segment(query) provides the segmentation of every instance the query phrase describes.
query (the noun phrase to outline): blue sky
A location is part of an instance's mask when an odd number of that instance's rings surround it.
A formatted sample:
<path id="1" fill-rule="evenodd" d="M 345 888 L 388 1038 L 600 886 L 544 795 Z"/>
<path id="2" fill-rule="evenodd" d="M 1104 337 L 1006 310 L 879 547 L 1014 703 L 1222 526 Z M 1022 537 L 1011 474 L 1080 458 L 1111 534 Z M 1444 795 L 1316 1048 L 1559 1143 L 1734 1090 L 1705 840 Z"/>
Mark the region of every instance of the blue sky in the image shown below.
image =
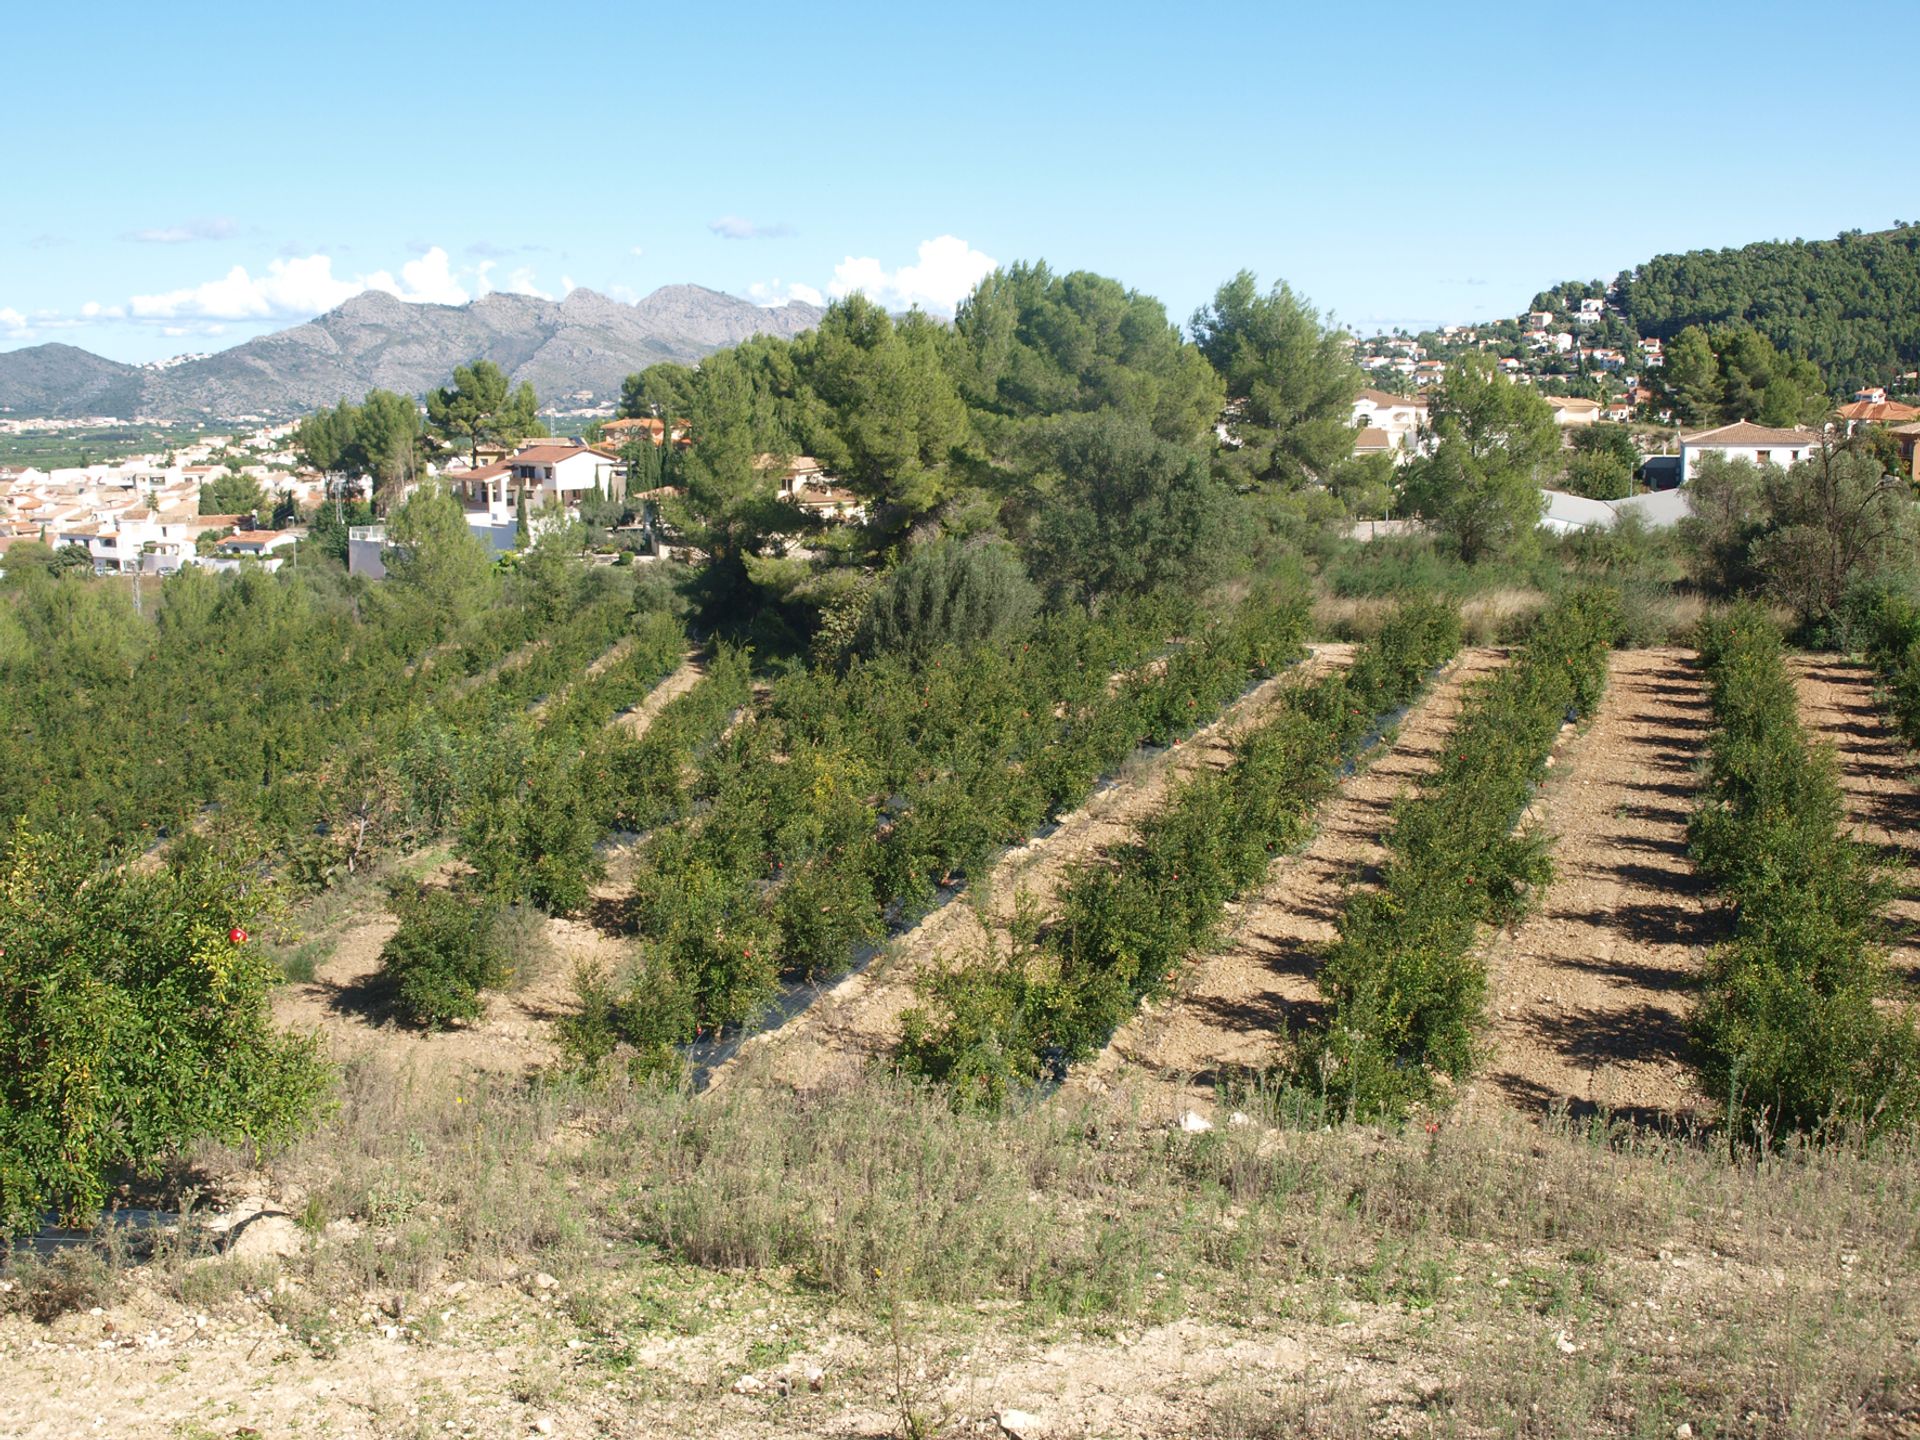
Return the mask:
<path id="1" fill-rule="evenodd" d="M 1100 271 L 1162 298 L 1182 320 L 1237 268 L 1280 279 L 1361 328 L 1511 315 L 1547 283 L 1603 275 L 1662 251 L 1880 228 L 1920 210 L 1884 159 L 1894 116 L 1870 55 L 1836 38 L 1884 33 L 1885 7 L 1769 4 L 1239 4 L 588 4 L 409 6 L 343 0 L 328 8 L 222 4 L 21 6 L 9 19 L 0 276 L 0 350 L 55 339 L 135 362 L 225 346 L 299 321 L 369 284 L 413 298 L 456 300 L 497 288 L 557 294 L 576 284 L 628 299 L 683 280 L 764 300 L 865 289 L 890 303 L 948 308 L 988 263 L 1028 259 Z"/>

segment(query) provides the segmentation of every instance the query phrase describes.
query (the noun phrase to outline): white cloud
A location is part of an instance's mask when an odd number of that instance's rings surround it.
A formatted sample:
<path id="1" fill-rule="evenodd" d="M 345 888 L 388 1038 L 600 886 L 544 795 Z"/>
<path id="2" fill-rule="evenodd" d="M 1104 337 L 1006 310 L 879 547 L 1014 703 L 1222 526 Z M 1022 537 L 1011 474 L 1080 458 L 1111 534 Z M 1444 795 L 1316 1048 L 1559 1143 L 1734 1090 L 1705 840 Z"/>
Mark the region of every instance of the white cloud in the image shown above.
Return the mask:
<path id="1" fill-rule="evenodd" d="M 890 272 L 876 258 L 847 256 L 836 268 L 827 292 L 838 299 L 858 291 L 890 309 L 916 306 L 950 315 L 984 276 L 993 270 L 997 262 L 956 236 L 944 235 L 920 243 L 916 262 Z"/>
<path id="2" fill-rule="evenodd" d="M 766 307 L 777 307 L 793 300 L 816 306 L 825 305 L 825 297 L 818 288 L 799 282 L 787 283 L 776 278 L 767 282 L 756 282 L 749 285 L 748 294 L 756 303 Z"/>
<path id="3" fill-rule="evenodd" d="M 644 256 L 644 248 L 638 245 L 630 247 L 631 256 L 638 258 Z"/>
<path id="4" fill-rule="evenodd" d="M 11 308 L 0 307 L 0 331 L 17 334 L 24 332 L 29 328 L 27 317 L 20 312 Z"/>
<path id="5" fill-rule="evenodd" d="M 125 234 L 123 238 L 143 243 L 176 244 L 225 239 L 232 237 L 238 231 L 235 222 L 228 217 L 212 217 L 191 220 L 182 224 L 136 230 Z"/>
<path id="6" fill-rule="evenodd" d="M 366 290 L 380 290 L 412 303 L 463 304 L 471 297 L 453 273 L 446 250 L 437 246 L 403 265 L 398 279 L 385 270 L 350 278 L 334 276 L 331 257 L 323 254 L 269 261 L 266 271 L 257 277 L 237 264 L 225 276 L 194 287 L 132 298 L 127 309 L 135 319 L 175 319 L 254 320 L 305 317 L 319 314 Z"/>
<path id="7" fill-rule="evenodd" d="M 533 269 L 529 266 L 521 266 L 511 272 L 502 288 L 508 293 L 524 295 L 544 300 L 550 300 L 554 298 L 551 294 L 538 288 L 535 282 Z"/>
<path id="8" fill-rule="evenodd" d="M 795 232 L 787 223 L 759 224 L 735 215 L 726 215 L 709 223 L 709 230 L 714 234 L 728 240 L 745 240 L 789 237 Z"/>

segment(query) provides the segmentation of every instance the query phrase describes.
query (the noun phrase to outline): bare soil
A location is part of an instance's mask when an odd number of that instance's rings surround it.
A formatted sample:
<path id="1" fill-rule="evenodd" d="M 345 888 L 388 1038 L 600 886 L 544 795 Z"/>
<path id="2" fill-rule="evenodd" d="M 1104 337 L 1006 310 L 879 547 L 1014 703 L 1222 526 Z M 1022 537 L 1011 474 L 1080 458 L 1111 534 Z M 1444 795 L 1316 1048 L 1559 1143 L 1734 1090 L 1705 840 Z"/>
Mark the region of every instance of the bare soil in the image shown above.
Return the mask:
<path id="1" fill-rule="evenodd" d="M 399 925 L 396 917 L 383 905 L 344 924 L 329 956 L 315 968 L 313 982 L 285 984 L 274 993 L 274 1017 L 285 1028 L 319 1032 L 337 1059 L 376 1048 L 426 1064 L 480 1072 L 522 1074 L 545 1068 L 559 1059 L 554 1022 L 575 1010 L 573 976 L 583 965 L 616 972 L 627 955 L 627 943 L 590 918 L 615 907 L 627 887 L 633 847 L 624 845 L 606 852 L 607 875 L 594 886 L 585 918 L 551 917 L 544 922 L 544 955 L 507 990 L 489 995 L 487 1014 L 478 1021 L 430 1032 L 399 1024 L 379 978 L 379 956 Z M 642 736 L 663 707 L 705 678 L 705 663 L 692 654 L 635 707 L 612 721 Z M 449 864 L 429 879 L 444 881 L 457 864 Z"/>
<path id="2" fill-rule="evenodd" d="M 1554 877 L 1538 907 L 1512 931 L 1496 937 L 1488 946 L 1489 994 L 1486 1058 L 1476 1089 L 1533 1113 L 1559 1100 L 1577 1112 L 1597 1108 L 1655 1123 L 1697 1110 L 1704 1104 L 1687 1061 L 1686 1016 L 1702 951 L 1720 936 L 1719 919 L 1687 856 L 1686 827 L 1711 721 L 1703 679 L 1689 650 L 1615 651 L 1604 696 L 1589 726 L 1564 743 L 1527 819 L 1552 838 Z"/>
<path id="3" fill-rule="evenodd" d="M 1314 836 L 1303 849 L 1276 859 L 1261 890 L 1231 907 L 1220 947 L 1195 961 L 1175 995 L 1148 1005 L 1118 1032 L 1100 1059 L 1076 1074 L 1073 1084 L 1095 1089 L 1132 1086 L 1144 1078 L 1155 1091 L 1172 1085 L 1180 1098 L 1205 1102 L 1217 1080 L 1230 1073 L 1263 1070 L 1284 1057 L 1290 1032 L 1313 1019 L 1321 1003 L 1315 980 L 1319 955 L 1333 942 L 1349 888 L 1370 883 L 1386 855 L 1381 843 L 1397 801 L 1435 768 L 1443 740 L 1456 721 L 1468 688 L 1504 662 L 1504 651 L 1488 647 L 1463 650 L 1404 718 L 1391 740 L 1322 807 Z"/>
<path id="4" fill-rule="evenodd" d="M 1833 746 L 1851 823 L 1863 841 L 1878 848 L 1887 862 L 1896 868 L 1898 893 L 1890 908 L 1889 965 L 1909 999 L 1920 1003 L 1920 790 L 1916 789 L 1914 757 L 1897 731 L 1874 702 L 1873 672 L 1866 666 L 1828 656 L 1796 656 L 1791 662 L 1800 694 L 1802 719 L 1813 736 Z"/>
<path id="5" fill-rule="evenodd" d="M 1307 660 L 1258 686 L 1213 723 L 1163 753 L 1130 762 L 1112 784 L 1062 820 L 1055 831 L 1002 854 L 983 884 L 927 916 L 860 974 L 851 976 L 786 1025 L 748 1040 L 734 1060 L 714 1073 L 713 1084 L 724 1084 L 732 1068 L 760 1056 L 777 1081 L 805 1090 L 835 1081 L 888 1053 L 900 1038 L 900 1016 L 918 1000 L 917 982 L 935 965 L 962 963 L 984 954 L 989 944 L 1002 942 L 1020 904 L 1049 909 L 1061 882 L 1085 859 L 1133 838 L 1136 825 L 1158 807 L 1180 777 L 1230 763 L 1232 737 L 1259 720 L 1284 690 L 1351 663 L 1354 645 L 1326 644 L 1313 646 Z"/>
<path id="6" fill-rule="evenodd" d="M 616 717 L 612 723 L 625 727 L 637 736 L 644 734 L 664 707 L 689 691 L 707 675 L 705 660 L 695 653 L 689 653 L 680 667 L 650 691 L 640 704 Z"/>

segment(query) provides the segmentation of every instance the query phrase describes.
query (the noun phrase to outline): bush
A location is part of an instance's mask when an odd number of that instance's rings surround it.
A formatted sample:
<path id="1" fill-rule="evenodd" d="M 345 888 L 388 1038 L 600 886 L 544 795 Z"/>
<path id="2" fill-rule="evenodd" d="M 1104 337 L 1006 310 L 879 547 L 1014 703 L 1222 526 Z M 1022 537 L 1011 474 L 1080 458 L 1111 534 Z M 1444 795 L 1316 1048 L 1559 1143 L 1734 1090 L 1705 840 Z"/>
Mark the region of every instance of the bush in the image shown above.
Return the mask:
<path id="1" fill-rule="evenodd" d="M 1314 804 L 1338 783 L 1341 765 L 1386 713 L 1407 702 L 1459 644 L 1459 617 L 1450 608 L 1422 600 L 1402 607 L 1347 672 L 1286 695 L 1269 718 L 1235 741 L 1235 759 L 1225 772 L 1189 779 L 1118 855 L 1100 857 L 1073 874 L 1063 888 L 1058 921 L 1041 942 L 965 967 L 937 966 L 920 1005 L 906 1017 L 898 1059 L 902 1070 L 946 1084 L 959 1104 L 997 1105 L 1021 1085 L 1095 1053 L 1144 996 L 1162 990 L 1178 964 L 1209 939 L 1227 901 L 1262 877 L 1275 854 L 1299 843 Z"/>
<path id="2" fill-rule="evenodd" d="M 232 842 L 195 843 L 158 868 L 120 864 L 69 832 L 32 830 L 22 821 L 7 840 L 0 922 L 0 1234 L 33 1229 L 50 1206 L 69 1222 L 81 1222 L 103 1203 L 112 1167 L 145 1168 L 195 1139 L 265 1142 L 289 1138 L 313 1115 L 329 1079 L 311 1038 L 281 1035 L 268 1016 L 267 993 L 279 974 L 265 947 L 249 938 L 272 914 L 259 853 Z"/>
<path id="3" fill-rule="evenodd" d="M 1590 713 L 1601 691 L 1618 620 L 1612 596 L 1596 590 L 1564 598 L 1538 620 L 1526 649 L 1512 664 L 1477 688 L 1447 744 L 1439 769 L 1396 813 L 1381 884 L 1351 899 L 1318 981 L 1332 1009 L 1327 1027 L 1303 1046 L 1300 1080 L 1360 1117 L 1396 1116 L 1435 1094 L 1438 1076 L 1460 1078 L 1470 1071 L 1485 985 L 1484 969 L 1471 951 L 1481 923 L 1509 923 L 1551 875 L 1550 861 L 1539 837 L 1512 833 L 1561 724 L 1572 716 Z"/>
<path id="4" fill-rule="evenodd" d="M 1013 549 L 1002 542 L 966 543 L 944 538 L 920 549 L 889 575 L 874 595 L 860 631 L 859 646 L 866 655 L 896 655 L 917 668 L 940 649 L 994 643 L 1025 630 L 1038 609 L 1039 597 Z"/>
<path id="5" fill-rule="evenodd" d="M 480 1018 L 486 1007 L 481 991 L 500 988 L 511 978 L 506 956 L 506 908 L 448 891 L 425 888 L 395 894 L 392 900 L 401 924 L 380 955 L 382 974 L 391 983 L 399 1009 L 411 1022 L 435 1029 L 451 1022 Z"/>
<path id="6" fill-rule="evenodd" d="M 1783 662 L 1780 632 L 1755 607 L 1741 606 L 1704 623 L 1698 640 L 1717 722 L 1702 795 L 1688 831 L 1696 867 L 1717 885 L 1734 916 L 1734 936 L 1710 958 L 1692 1026 L 1708 1091 L 1727 1098 L 1730 1126 L 1746 1114 L 1762 1134 L 1789 1130 L 1877 1135 L 1906 1128 L 1920 1112 L 1920 1046 L 1911 1020 L 1882 1013 L 1875 1002 L 1887 990 L 1882 945 L 1892 880 L 1869 848 L 1845 836 L 1845 807 L 1830 751 L 1809 745 L 1799 721 L 1796 690 Z M 1911 616 L 1891 607 L 1884 612 L 1880 639 L 1889 655 L 1900 645 Z"/>

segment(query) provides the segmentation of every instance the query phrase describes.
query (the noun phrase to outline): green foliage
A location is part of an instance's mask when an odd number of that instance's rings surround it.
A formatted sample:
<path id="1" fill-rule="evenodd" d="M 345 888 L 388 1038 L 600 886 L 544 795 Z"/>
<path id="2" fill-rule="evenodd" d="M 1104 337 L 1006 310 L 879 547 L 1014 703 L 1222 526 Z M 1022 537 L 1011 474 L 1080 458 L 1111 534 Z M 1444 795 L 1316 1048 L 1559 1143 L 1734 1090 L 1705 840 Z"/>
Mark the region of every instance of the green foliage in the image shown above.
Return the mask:
<path id="1" fill-rule="evenodd" d="M 420 408 L 411 397 L 376 388 L 359 405 L 345 400 L 332 410 L 321 410 L 301 421 L 294 431 L 292 447 L 306 463 L 325 474 L 371 475 L 377 500 L 413 483 L 424 468 L 427 438 Z"/>
<path id="2" fill-rule="evenodd" d="M 696 369 L 673 362 L 659 362 L 635 374 L 630 375 L 623 381 L 618 409 L 619 418 L 638 419 L 658 417 L 670 423 L 688 413 L 696 379 Z"/>
<path id="3" fill-rule="evenodd" d="M 817 329 L 794 343 L 793 360 L 810 400 L 801 423 L 809 451 L 869 505 L 876 536 L 890 539 L 934 509 L 945 496 L 950 460 L 967 431 L 967 413 L 942 357 L 949 332 L 916 310 L 896 324 L 884 309 L 862 294 L 833 302 Z"/>
<path id="4" fill-rule="evenodd" d="M 1910 746 L 1920 748 L 1920 605 L 1907 595 L 1883 595 L 1874 612 L 1866 643 L 1867 656 L 1876 669 L 1886 705 Z"/>
<path id="5" fill-rule="evenodd" d="M 1158 300 L 1124 288 L 1118 281 L 1086 272 L 1057 275 L 1042 263 L 1007 266 L 985 277 L 959 309 L 953 325 L 960 342 L 959 383 L 980 427 L 997 449 L 1005 451 L 1019 422 L 1071 413 L 1116 411 L 1138 419 L 1163 440 L 1190 445 L 1213 425 L 1223 401 L 1223 386 L 1203 356 L 1183 339 Z"/>
<path id="6" fill-rule="evenodd" d="M 417 488 L 391 514 L 387 527 L 387 547 L 383 553 L 393 597 L 427 632 L 437 638 L 445 634 L 458 617 L 475 612 L 491 584 L 492 558 L 485 544 L 475 534 L 458 499 L 442 485 L 430 482 Z"/>
<path id="7" fill-rule="evenodd" d="M 1414 461 L 1408 468 L 1405 490 L 1410 505 L 1470 563 L 1530 544 L 1544 504 L 1540 488 L 1545 471 L 1556 461 L 1561 444 L 1550 406 L 1530 388 L 1507 381 L 1486 352 L 1469 352 L 1451 366 L 1431 405 L 1431 423 L 1438 438 L 1433 452 Z"/>
<path id="8" fill-rule="evenodd" d="M 265 506 L 266 497 L 259 483 L 250 476 L 229 469 L 202 483 L 199 494 L 198 513 L 202 515 L 255 515 Z"/>
<path id="9" fill-rule="evenodd" d="M 1846 644 L 1858 614 L 1851 597 L 1884 589 L 1911 575 L 1914 535 L 1914 504 L 1907 485 L 1884 473 L 1874 451 L 1821 444 L 1789 470 L 1711 455 L 1703 456 L 1688 487 L 1691 513 L 1679 526 L 1680 538 L 1691 554 L 1694 575 L 1704 588 L 1721 595 L 1762 592 L 1792 608 L 1803 632 L 1812 640 Z"/>
<path id="10" fill-rule="evenodd" d="M 1692 326 L 1675 336 L 1664 365 L 1652 373 L 1664 399 L 1683 424 L 1712 427 L 1745 419 L 1776 427 L 1820 422 L 1831 404 L 1819 370 L 1809 361 L 1780 354 L 1764 335 L 1745 325 L 1706 330 Z"/>
<path id="11" fill-rule="evenodd" d="M 1569 492 L 1596 499 L 1608 500 L 1619 499 L 1633 492 L 1634 485 L 1631 468 L 1621 463 L 1616 455 L 1606 450 L 1577 450 L 1569 459 L 1564 485 Z"/>
<path id="12" fill-rule="evenodd" d="M 1353 453 L 1352 401 L 1362 379 L 1346 335 L 1323 323 L 1321 316 L 1282 282 L 1263 295 L 1252 272 L 1242 271 L 1218 290 L 1211 304 L 1196 313 L 1191 324 L 1198 347 L 1224 379 L 1229 403 L 1229 431 L 1236 445 L 1225 453 L 1232 470 L 1253 480 L 1292 489 L 1329 478 Z"/>
<path id="13" fill-rule="evenodd" d="M 1616 302 L 1638 332 L 1670 342 L 1689 328 L 1752 327 L 1782 353 L 1811 361 L 1841 395 L 1871 383 L 1884 383 L 1920 364 L 1920 230 L 1909 227 L 1871 234 L 1849 233 L 1828 241 L 1763 242 L 1739 248 L 1658 256 L 1619 277 Z"/>
<path id="14" fill-rule="evenodd" d="M 1730 1129 L 1750 1123 L 1762 1138 L 1790 1130 L 1878 1135 L 1903 1132 L 1920 1113 L 1920 1045 L 1912 1021 L 1875 1005 L 1887 989 L 1882 941 L 1893 880 L 1869 847 L 1847 836 L 1844 800 L 1829 751 L 1809 745 L 1798 719 L 1798 695 L 1782 658 L 1780 634 L 1756 608 L 1740 607 L 1705 622 L 1698 643 L 1707 670 L 1716 725 L 1702 794 L 1688 830 L 1696 867 L 1717 886 L 1734 918 L 1734 936 L 1710 958 L 1692 1027 L 1708 1092 L 1727 1097 Z M 1883 638 L 1890 654 L 1897 635 L 1911 631 L 1910 611 L 1888 610 Z"/>
<path id="15" fill-rule="evenodd" d="M 311 1039 L 280 1034 L 267 1012 L 267 991 L 279 977 L 263 945 L 229 936 L 270 924 L 275 904 L 255 853 L 235 842 L 201 842 L 162 865 L 127 864 L 69 830 L 19 824 L 7 838 L 0 905 L 0 1234 L 33 1229 L 48 1206 L 70 1222 L 84 1221 L 104 1203 L 113 1167 L 145 1168 L 194 1140 L 274 1142 L 288 1138 L 308 1120 L 325 1091 L 326 1073 Z"/>
<path id="16" fill-rule="evenodd" d="M 917 667 L 942 648 L 995 643 L 1024 631 L 1038 610 L 1039 597 L 1009 545 L 993 542 L 970 544 L 945 539 L 919 549 L 889 575 L 873 595 L 860 631 L 859 646 L 866 655 L 895 655 Z"/>
<path id="17" fill-rule="evenodd" d="M 455 368 L 450 386 L 438 388 L 427 395 L 427 416 L 435 432 L 453 442 L 466 442 L 470 461 L 478 465 L 477 447 L 484 441 L 510 445 L 528 436 L 546 433 L 538 418 L 539 401 L 531 385 L 524 382 L 515 389 L 499 366 L 485 359 Z"/>
<path id="18" fill-rule="evenodd" d="M 1508 923 L 1523 912 L 1530 894 L 1546 884 L 1552 870 L 1541 836 L 1513 831 L 1560 727 L 1570 716 L 1590 713 L 1600 695 L 1619 618 L 1608 593 L 1588 590 L 1563 598 L 1540 618 L 1520 656 L 1473 691 L 1434 776 L 1396 810 L 1381 884 L 1350 899 L 1318 981 L 1330 1004 L 1330 1021 L 1302 1047 L 1299 1081 L 1357 1117 L 1392 1116 L 1437 1096 L 1440 1076 L 1456 1081 L 1470 1072 L 1485 986 L 1484 970 L 1472 947 L 1482 923 Z"/>
<path id="19" fill-rule="evenodd" d="M 505 917 L 502 908 L 490 902 L 439 889 L 422 888 L 396 893 L 391 899 L 401 924 L 380 954 L 381 975 L 392 986 L 399 1010 L 413 1023 L 434 1028 L 453 1022 L 479 1018 L 486 1010 L 482 991 L 499 988 L 511 978 L 502 933 Z"/>
<path id="20" fill-rule="evenodd" d="M 1048 467 L 1040 483 L 1044 499 L 1033 544 L 1035 574 L 1054 597 L 1088 603 L 1104 595 L 1139 595 L 1165 588 L 1195 593 L 1221 574 L 1241 545 L 1233 494 L 1196 449 L 1160 439 L 1142 422 L 1112 410 L 1054 421 L 1040 433 Z"/>
<path id="21" fill-rule="evenodd" d="M 650 957 L 691 994 L 700 1026 L 738 1023 L 764 1006 L 781 974 L 830 975 L 845 967 L 885 914 L 912 915 L 931 902 L 940 886 L 979 873 L 997 847 L 1016 842 L 1087 791 L 1144 739 L 1164 744 L 1212 716 L 1248 684 L 1294 654 L 1304 623 L 1304 600 L 1289 593 L 1246 604 L 1229 619 L 1212 621 L 1163 600 L 1117 603 L 1098 619 L 1071 612 L 1045 618 L 1025 641 L 937 651 L 916 668 L 897 654 L 854 660 L 844 672 L 800 671 L 778 680 L 758 715 L 704 755 L 692 792 L 708 802 L 691 823 L 658 832 L 640 850 L 629 917 Z M 1187 632 L 1187 642 L 1149 666 L 1171 630 Z"/>
<path id="22" fill-rule="evenodd" d="M 1204 773 L 1180 786 L 1130 846 L 1082 865 L 1065 883 L 1057 922 L 1036 944 L 1031 925 L 1017 927 L 1011 948 L 963 966 L 940 965 L 904 1025 L 898 1060 L 904 1071 L 945 1084 L 959 1104 L 992 1107 L 1034 1079 L 1094 1054 L 1143 996 L 1161 991 L 1185 957 L 1206 944 L 1227 900 L 1257 882 L 1276 855 L 1304 838 L 1313 806 L 1338 782 L 1341 766 L 1385 713 L 1407 702 L 1459 643 L 1459 617 L 1450 607 L 1415 600 L 1402 607 L 1349 671 L 1287 694 L 1263 723 L 1236 739 L 1233 763 L 1222 773 Z"/>

